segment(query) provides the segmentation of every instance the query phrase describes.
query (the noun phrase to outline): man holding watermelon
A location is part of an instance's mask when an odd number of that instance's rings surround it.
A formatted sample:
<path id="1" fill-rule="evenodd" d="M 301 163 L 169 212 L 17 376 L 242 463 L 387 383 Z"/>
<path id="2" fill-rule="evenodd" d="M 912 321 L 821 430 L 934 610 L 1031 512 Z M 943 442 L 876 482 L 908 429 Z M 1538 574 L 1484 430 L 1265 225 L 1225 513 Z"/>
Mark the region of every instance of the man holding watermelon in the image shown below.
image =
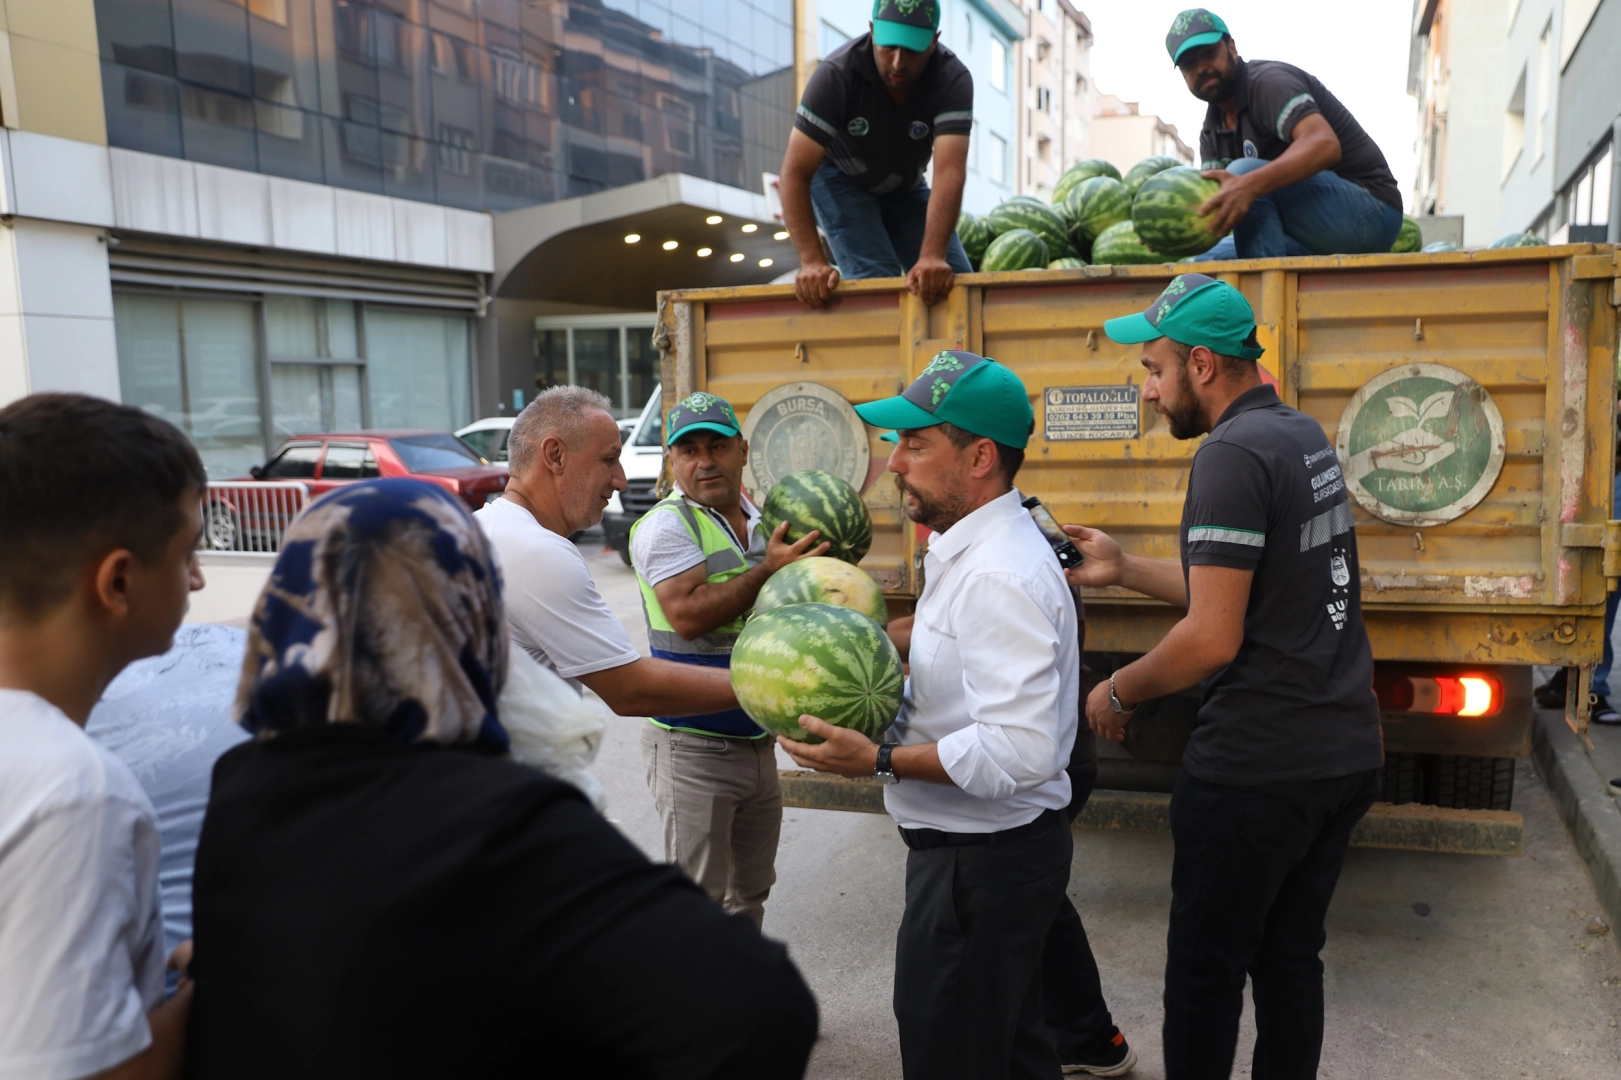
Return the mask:
<path id="1" fill-rule="evenodd" d="M 932 305 L 950 290 L 955 275 L 972 271 L 955 231 L 965 178 L 973 103 L 973 81 L 965 65 L 939 41 L 940 0 L 874 0 L 870 30 L 825 58 L 809 79 L 795 117 L 780 177 L 783 217 L 801 261 L 795 291 L 802 302 L 819 309 L 828 302 L 840 278 L 859 279 L 905 276 L 908 290 Z M 827 263 L 817 230 L 819 225 L 828 240 L 837 267 Z M 923 180 L 932 155 L 934 163 L 934 189 Z"/>
<path id="2" fill-rule="evenodd" d="M 1166 48 L 1193 95 L 1209 104 L 1199 140 L 1205 178 L 1220 181 L 1221 191 L 1193 209 L 1213 235 L 1233 234 L 1200 258 L 1247 258 L 1388 252 L 1402 225 L 1401 193 L 1381 151 L 1344 105 L 1316 78 L 1287 62 L 1242 60 L 1222 18 L 1201 7 L 1178 14 L 1166 38 Z"/>

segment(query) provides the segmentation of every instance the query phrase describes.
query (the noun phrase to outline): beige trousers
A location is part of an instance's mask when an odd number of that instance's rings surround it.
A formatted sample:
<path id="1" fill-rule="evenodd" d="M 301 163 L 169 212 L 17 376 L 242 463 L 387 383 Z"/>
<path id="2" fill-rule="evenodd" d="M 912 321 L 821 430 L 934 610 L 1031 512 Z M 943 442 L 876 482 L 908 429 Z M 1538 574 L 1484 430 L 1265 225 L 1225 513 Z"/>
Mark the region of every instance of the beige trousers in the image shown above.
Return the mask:
<path id="1" fill-rule="evenodd" d="M 764 903 L 776 878 L 774 864 L 781 829 L 782 801 L 772 738 L 751 740 L 707 737 L 683 731 L 670 731 L 647 722 L 642 729 L 641 745 L 647 781 L 663 824 L 666 859 L 680 867 L 729 913 L 742 914 L 759 926 L 763 923 Z"/>

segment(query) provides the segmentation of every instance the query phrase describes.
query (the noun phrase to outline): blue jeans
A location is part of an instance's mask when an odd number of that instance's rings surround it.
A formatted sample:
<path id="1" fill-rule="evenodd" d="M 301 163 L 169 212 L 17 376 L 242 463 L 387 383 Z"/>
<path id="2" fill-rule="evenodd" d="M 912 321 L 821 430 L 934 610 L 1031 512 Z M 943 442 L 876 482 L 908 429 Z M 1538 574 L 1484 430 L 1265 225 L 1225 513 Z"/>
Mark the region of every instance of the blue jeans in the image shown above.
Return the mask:
<path id="1" fill-rule="evenodd" d="M 1609 692 L 1608 683 L 1613 666 L 1614 656 L 1612 637 L 1616 620 L 1618 607 L 1621 603 L 1621 588 L 1608 594 L 1606 606 L 1603 634 L 1603 649 L 1601 663 L 1595 667 L 1592 677 L 1592 693 L 1606 698 Z M 1614 507 L 1621 510 L 1621 475 L 1617 475 L 1614 486 Z"/>
<path id="2" fill-rule="evenodd" d="M 817 221 L 827 238 L 842 279 L 849 280 L 904 276 L 917 260 L 924 237 L 930 188 L 922 184 L 910 191 L 877 196 L 865 190 L 830 163 L 823 163 L 811 180 L 811 197 Z M 951 235 L 945 258 L 955 274 L 967 274 L 973 270 L 957 236 Z"/>
<path id="3" fill-rule="evenodd" d="M 1326 170 L 1256 199 L 1233 233 L 1197 260 L 1373 253 L 1388 252 L 1403 223 L 1401 211 L 1378 200 L 1362 187 Z M 1266 159 L 1246 158 L 1229 163 L 1226 171 L 1240 176 L 1270 163 Z"/>

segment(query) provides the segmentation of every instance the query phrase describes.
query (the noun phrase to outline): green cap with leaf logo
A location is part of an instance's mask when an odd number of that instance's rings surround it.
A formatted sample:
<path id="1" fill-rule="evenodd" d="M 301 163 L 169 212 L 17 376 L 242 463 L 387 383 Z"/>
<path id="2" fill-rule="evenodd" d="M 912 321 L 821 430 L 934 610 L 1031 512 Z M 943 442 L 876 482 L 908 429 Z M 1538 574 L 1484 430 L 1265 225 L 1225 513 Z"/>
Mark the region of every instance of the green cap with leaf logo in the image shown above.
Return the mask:
<path id="1" fill-rule="evenodd" d="M 875 45 L 887 47 L 901 47 L 916 52 L 924 52 L 930 47 L 939 28 L 941 18 L 939 0 L 875 0 L 872 11 L 872 38 Z"/>
<path id="2" fill-rule="evenodd" d="M 740 427 L 732 406 L 725 400 L 715 395 L 700 391 L 689 395 L 670 409 L 666 422 L 668 434 L 666 444 L 672 446 L 683 436 L 695 431 L 712 431 L 728 437 L 739 435 Z"/>
<path id="3" fill-rule="evenodd" d="M 1191 49 L 1218 42 L 1230 32 L 1220 16 L 1203 8 L 1187 9 L 1177 15 L 1165 40 L 1167 50 L 1170 54 L 1174 64 L 1178 62 L 1182 54 Z"/>
<path id="4" fill-rule="evenodd" d="M 926 428 L 944 423 L 1013 448 L 1025 449 L 1033 431 L 1034 415 L 1027 389 L 1016 374 L 993 359 L 957 349 L 938 352 L 921 374 L 900 395 L 855 406 L 855 411 L 868 425 L 903 430 Z M 895 441 L 887 434 L 884 441 Z"/>
<path id="5" fill-rule="evenodd" d="M 1253 310 L 1244 296 L 1235 287 L 1203 274 L 1191 273 L 1176 276 L 1146 311 L 1108 320 L 1104 324 L 1105 333 L 1113 341 L 1124 344 L 1138 344 L 1165 337 L 1189 347 L 1204 346 L 1219 354 L 1257 361 L 1265 351 L 1258 345 Z"/>

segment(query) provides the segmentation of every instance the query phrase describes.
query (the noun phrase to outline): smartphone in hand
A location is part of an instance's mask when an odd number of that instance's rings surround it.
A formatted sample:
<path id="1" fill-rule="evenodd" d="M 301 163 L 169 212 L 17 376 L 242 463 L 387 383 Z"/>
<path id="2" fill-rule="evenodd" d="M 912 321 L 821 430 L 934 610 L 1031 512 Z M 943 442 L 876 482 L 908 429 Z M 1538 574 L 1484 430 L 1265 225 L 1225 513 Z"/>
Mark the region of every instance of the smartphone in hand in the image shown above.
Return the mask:
<path id="1" fill-rule="evenodd" d="M 1051 514 L 1034 495 L 1023 500 L 1021 505 L 1027 509 L 1043 535 L 1052 547 L 1062 567 L 1066 570 L 1080 566 L 1084 560 L 1081 553 Z"/>

